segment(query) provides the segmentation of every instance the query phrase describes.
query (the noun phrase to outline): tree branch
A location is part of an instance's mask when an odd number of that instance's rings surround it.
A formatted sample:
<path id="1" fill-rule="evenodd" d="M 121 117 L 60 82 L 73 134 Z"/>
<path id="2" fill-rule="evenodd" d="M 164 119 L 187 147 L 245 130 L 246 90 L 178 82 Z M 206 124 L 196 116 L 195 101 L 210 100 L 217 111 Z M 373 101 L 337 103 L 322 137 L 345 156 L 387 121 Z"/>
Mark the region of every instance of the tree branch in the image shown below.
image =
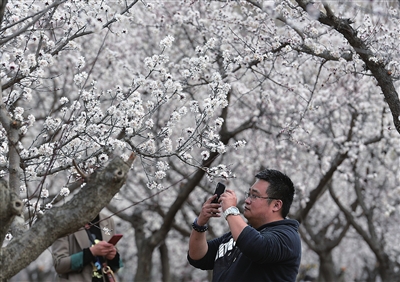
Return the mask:
<path id="1" fill-rule="evenodd" d="M 0 28 L 3 21 L 5 9 L 7 4 L 8 0 L 0 0 Z"/>
<path id="2" fill-rule="evenodd" d="M 326 3 L 325 8 L 327 15 L 320 11 L 318 21 L 321 23 L 331 27 L 344 36 L 348 42 L 350 44 L 366 65 L 366 69 L 371 71 L 382 91 L 386 101 L 391 111 L 395 128 L 400 134 L 400 99 L 395 87 L 389 71 L 385 67 L 384 63 L 371 60 L 374 56 L 373 52 L 361 38 L 357 36 L 357 32 L 351 25 L 352 23 L 350 19 L 343 19 L 335 16 Z M 296 0 L 299 6 L 307 13 L 307 6 L 312 4 L 304 0 Z"/>

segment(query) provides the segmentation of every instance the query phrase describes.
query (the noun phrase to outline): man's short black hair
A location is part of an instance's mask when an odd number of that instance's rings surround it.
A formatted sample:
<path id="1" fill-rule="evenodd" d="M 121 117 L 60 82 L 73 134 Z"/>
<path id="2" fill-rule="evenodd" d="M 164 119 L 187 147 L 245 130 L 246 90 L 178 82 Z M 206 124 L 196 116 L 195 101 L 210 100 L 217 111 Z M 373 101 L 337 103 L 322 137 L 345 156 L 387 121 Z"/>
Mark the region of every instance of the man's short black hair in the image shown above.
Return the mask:
<path id="1" fill-rule="evenodd" d="M 293 201 L 295 189 L 293 183 L 289 177 L 283 173 L 277 170 L 269 169 L 265 169 L 256 174 L 256 178 L 266 181 L 270 184 L 267 190 L 267 193 L 269 197 L 280 199 L 283 203 L 282 208 L 282 215 L 284 219 L 287 216 L 290 208 Z"/>

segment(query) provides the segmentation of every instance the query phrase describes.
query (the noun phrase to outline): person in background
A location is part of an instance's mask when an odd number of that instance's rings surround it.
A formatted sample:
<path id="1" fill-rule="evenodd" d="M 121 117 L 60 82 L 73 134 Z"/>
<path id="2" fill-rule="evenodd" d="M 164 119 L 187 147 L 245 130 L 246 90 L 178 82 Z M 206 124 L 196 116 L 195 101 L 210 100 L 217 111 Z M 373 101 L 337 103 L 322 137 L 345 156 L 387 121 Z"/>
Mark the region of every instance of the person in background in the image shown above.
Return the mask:
<path id="1" fill-rule="evenodd" d="M 57 281 L 90 282 L 103 282 L 103 263 L 106 263 L 114 273 L 123 266 L 116 248 L 113 244 L 107 242 L 115 233 L 115 226 L 113 220 L 100 213 L 99 215 L 83 228 L 74 233 L 64 237 L 60 238 L 53 243 L 52 248 L 53 262 L 57 275 Z"/>
<path id="2" fill-rule="evenodd" d="M 201 212 L 192 225 L 193 229 L 191 233 L 187 258 L 190 264 L 197 268 L 205 270 L 213 270 L 213 281 L 271 281 L 275 282 L 282 281 L 296 281 L 301 257 L 301 243 L 298 231 L 299 224 L 296 220 L 286 219 L 294 196 L 294 185 L 288 176 L 276 170 L 266 169 L 256 175 L 256 181 L 246 194 L 243 216 L 247 219 L 247 223 L 243 219 L 237 206 L 237 199 L 234 191 L 228 189 L 219 197 L 219 203 L 211 203 L 218 195 L 213 195 L 203 204 Z M 222 208 L 223 215 L 228 223 L 230 232 L 218 238 L 207 241 L 206 237 L 207 223 L 211 217 L 221 217 L 220 208 Z"/>

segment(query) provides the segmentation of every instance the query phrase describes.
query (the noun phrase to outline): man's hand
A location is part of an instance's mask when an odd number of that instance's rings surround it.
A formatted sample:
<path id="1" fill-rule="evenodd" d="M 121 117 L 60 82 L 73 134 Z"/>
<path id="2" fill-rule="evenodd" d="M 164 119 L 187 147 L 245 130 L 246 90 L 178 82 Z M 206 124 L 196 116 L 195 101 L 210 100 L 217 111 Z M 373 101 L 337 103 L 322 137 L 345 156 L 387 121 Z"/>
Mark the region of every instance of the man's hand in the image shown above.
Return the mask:
<path id="1" fill-rule="evenodd" d="M 228 208 L 232 206 L 237 206 L 237 198 L 235 192 L 232 190 L 227 189 L 220 197 L 220 200 L 219 200 L 222 207 L 222 210 L 223 212 Z"/>
<path id="2" fill-rule="evenodd" d="M 208 247 L 206 239 L 206 232 L 200 232 L 193 230 L 190 237 L 189 242 L 189 257 L 195 260 L 198 260 L 204 257 L 205 254 L 207 253 Z M 203 205 L 200 213 L 197 219 L 197 224 L 201 226 L 205 226 L 211 217 L 220 217 L 220 207 L 221 207 L 220 203 L 212 203 L 213 200 L 217 198 L 217 195 L 215 194 L 208 199 Z"/>
<path id="3" fill-rule="evenodd" d="M 203 204 L 202 209 L 199 216 L 198 215 L 197 224 L 201 226 L 206 225 L 208 221 L 211 217 L 220 217 L 220 210 L 221 204 L 219 203 L 211 203 L 216 197 L 217 199 L 217 195 L 214 195 L 211 197 Z"/>

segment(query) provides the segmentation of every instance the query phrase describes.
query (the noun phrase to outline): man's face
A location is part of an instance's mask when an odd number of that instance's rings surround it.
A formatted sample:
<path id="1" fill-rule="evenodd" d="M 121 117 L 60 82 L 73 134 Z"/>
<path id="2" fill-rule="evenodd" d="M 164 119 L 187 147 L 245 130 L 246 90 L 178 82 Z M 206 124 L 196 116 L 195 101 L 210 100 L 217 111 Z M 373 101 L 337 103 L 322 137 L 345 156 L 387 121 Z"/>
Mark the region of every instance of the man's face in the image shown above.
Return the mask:
<path id="1" fill-rule="evenodd" d="M 248 191 L 249 195 L 245 200 L 244 213 L 243 213 L 248 222 L 252 227 L 257 228 L 265 224 L 275 220 L 276 212 L 274 214 L 274 210 L 276 210 L 274 200 L 269 204 L 267 191 L 269 186 L 268 182 L 264 180 L 258 179 Z"/>

